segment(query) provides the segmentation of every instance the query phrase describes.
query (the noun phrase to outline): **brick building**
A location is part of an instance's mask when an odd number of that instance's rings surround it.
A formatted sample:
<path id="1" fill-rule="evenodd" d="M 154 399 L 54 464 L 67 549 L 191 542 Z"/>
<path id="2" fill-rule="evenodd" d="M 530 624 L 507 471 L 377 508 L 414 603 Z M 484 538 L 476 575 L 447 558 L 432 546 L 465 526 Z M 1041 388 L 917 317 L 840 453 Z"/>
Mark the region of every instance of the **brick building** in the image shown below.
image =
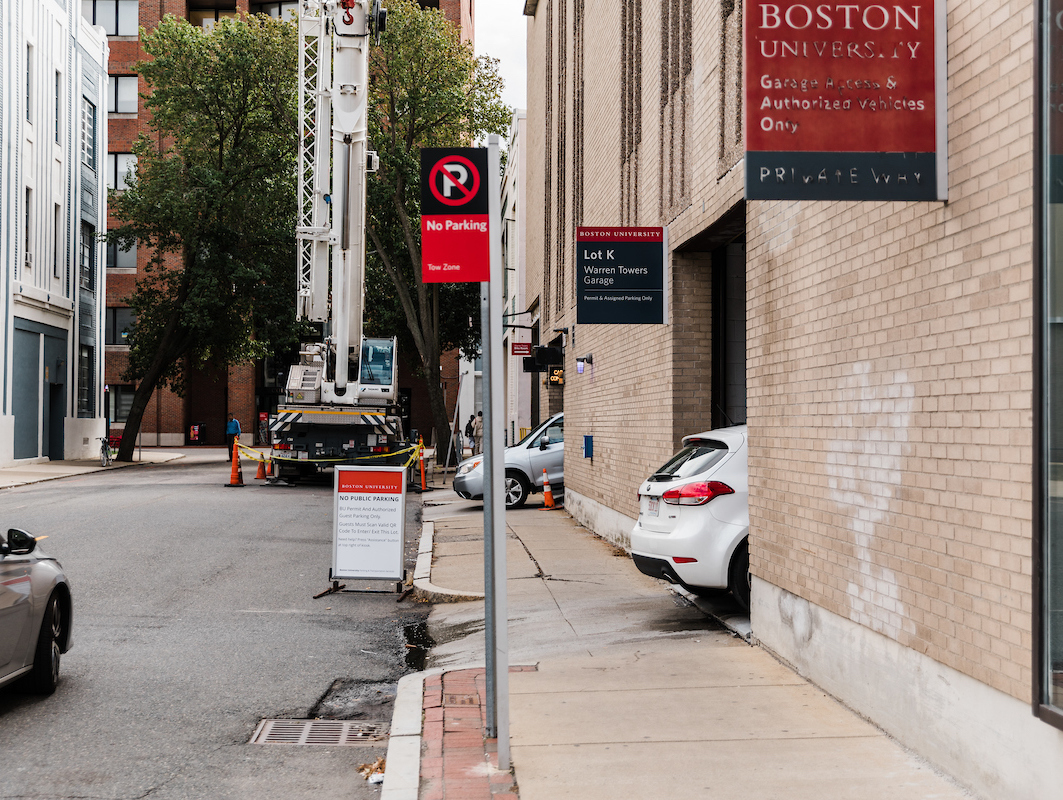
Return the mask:
<path id="1" fill-rule="evenodd" d="M 127 171 L 136 166 L 131 144 L 147 129 L 143 99 L 138 96 L 148 88 L 134 72 L 135 64 L 144 57 L 139 41 L 139 28 L 152 30 L 167 13 L 187 18 L 192 24 L 210 27 L 221 19 L 247 13 L 262 13 L 289 20 L 299 9 L 297 0 L 263 2 L 259 0 L 85 0 L 81 8 L 87 17 L 108 28 L 110 87 L 107 115 L 109 137 L 106 169 L 108 186 L 121 189 Z M 282 366 L 267 362 L 201 370 L 188 370 L 183 398 L 166 389 L 156 390 L 144 415 L 140 433 L 143 445 L 223 444 L 226 415 L 231 411 L 241 422 L 245 433 L 253 431 L 255 444 L 260 443 L 258 416 L 274 408 L 285 378 Z M 109 247 L 106 254 L 107 302 L 104 324 L 106 351 L 105 368 L 108 414 L 113 429 L 122 429 L 136 387 L 121 380 L 128 358 L 128 346 L 123 343 L 133 319 L 124 299 L 132 293 L 139 270 L 148 262 L 148 254 L 135 248 L 125 252 Z M 426 0 L 420 5 L 441 8 L 450 20 L 461 26 L 463 38 L 472 39 L 473 0 Z M 198 438 L 192 442 L 191 427 L 196 426 Z"/>
<path id="2" fill-rule="evenodd" d="M 948 202 L 756 201 L 745 198 L 742 104 L 743 2 L 528 0 L 527 298 L 543 341 L 565 329 L 566 506 L 584 525 L 624 545 L 638 514 L 637 487 L 689 433 L 747 420 L 750 440 L 750 536 L 753 634 L 762 645 L 983 797 L 1059 797 L 1063 785 L 1062 608 L 1063 542 L 1058 524 L 1055 391 L 1063 374 L 1055 348 L 1058 245 L 1057 196 L 1059 49 L 1047 37 L 1057 35 L 1058 3 L 957 0 L 947 5 Z M 667 226 L 670 256 L 668 325 L 576 325 L 574 234 L 576 226 Z M 593 353 L 595 373 L 576 375 L 575 356 Z M 594 459 L 582 458 L 576 442 L 594 436 Z"/>

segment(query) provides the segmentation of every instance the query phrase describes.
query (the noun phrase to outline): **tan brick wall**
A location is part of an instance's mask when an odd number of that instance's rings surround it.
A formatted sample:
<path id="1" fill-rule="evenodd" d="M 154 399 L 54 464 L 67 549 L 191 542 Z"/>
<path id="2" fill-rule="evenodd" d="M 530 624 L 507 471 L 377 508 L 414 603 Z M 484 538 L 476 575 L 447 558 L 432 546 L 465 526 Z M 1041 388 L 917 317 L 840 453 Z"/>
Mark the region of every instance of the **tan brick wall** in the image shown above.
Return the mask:
<path id="1" fill-rule="evenodd" d="M 551 200 L 557 197 L 560 80 L 565 80 L 566 135 L 572 136 L 578 73 L 573 63 L 561 69 L 558 42 L 553 45 L 553 69 L 549 72 L 545 57 L 548 12 L 555 16 L 552 33 L 569 37 L 564 48 L 570 60 L 577 51 L 573 30 L 576 0 L 541 0 L 529 26 L 528 61 L 527 297 L 551 302 L 549 322 L 543 325 L 545 341 L 553 328 L 567 327 L 573 332 L 566 353 L 566 484 L 592 499 L 629 516 L 637 516 L 637 486 L 672 453 L 682 436 L 711 427 L 711 271 L 708 253 L 674 255 L 669 286 L 671 325 L 576 325 L 574 251 L 576 225 L 622 225 L 620 144 L 622 52 L 617 3 L 585 0 L 584 19 L 615 19 L 616 26 L 585 26 L 583 78 L 583 148 L 578 152 L 570 145 L 565 152 L 566 191 L 570 197 L 582 190 L 583 219 L 569 219 L 565 224 L 564 307 L 557 313 L 555 274 L 548 298 L 544 298 L 543 263 L 556 265 L 558 219 L 550 220 L 551 252 L 544 254 L 547 159 L 552 167 Z M 642 99 L 641 141 L 637 147 L 638 195 L 633 199 L 638 225 L 668 225 L 672 246 L 701 231 L 741 199 L 741 174 L 720 160 L 719 81 L 708 78 L 718 68 L 721 15 L 716 4 L 693 4 L 693 63 L 687 96 L 686 158 L 690 175 L 684 207 L 675 218 L 662 217 L 661 187 L 679 187 L 679 180 L 661 179 L 662 133 L 671 135 L 674 126 L 659 111 L 661 31 L 654 5 L 641 3 Z M 594 436 L 594 461 L 579 457 L 584 434 Z M 594 355 L 594 364 L 582 376 L 576 373 L 575 356 Z M 551 91 L 551 148 L 547 154 L 546 91 Z M 572 184 L 576 157 L 584 158 L 583 184 Z"/>
<path id="2" fill-rule="evenodd" d="M 748 265 L 751 510 L 755 571 L 773 583 L 1025 701 L 1031 686 L 1031 391 L 1032 13 L 1029 5 L 967 2 L 950 6 L 950 194 L 948 204 L 752 203 Z"/>
<path id="3" fill-rule="evenodd" d="M 949 4 L 949 202 L 943 203 L 751 203 L 747 210 L 747 372 L 750 432 L 751 554 L 754 574 L 1019 699 L 1029 698 L 1031 681 L 1032 102 L 1033 12 L 1030 2 L 958 0 Z M 734 70 L 721 53 L 737 22 L 721 20 L 721 4 L 693 4 L 693 56 L 686 148 L 691 170 L 688 204 L 661 219 L 662 151 L 661 107 L 659 5 L 642 2 L 642 138 L 639 148 L 638 225 L 668 224 L 673 254 L 669 326 L 576 326 L 570 285 L 560 313 L 553 308 L 545 328 L 576 327 L 566 355 L 566 484 L 580 494 L 629 516 L 635 516 L 638 483 L 669 455 L 680 435 L 709 427 L 711 386 L 711 274 L 707 254 L 685 247 L 742 199 L 742 170 L 733 124 L 721 124 L 721 114 L 735 106 L 719 77 Z M 555 258 L 558 219 L 543 220 L 544 208 L 556 216 L 557 175 L 574 171 L 571 147 L 558 165 L 559 97 L 566 97 L 567 131 L 571 131 L 574 64 L 546 63 L 548 16 L 553 15 L 554 63 L 564 35 L 572 59 L 574 0 L 541 0 L 529 28 L 527 297 L 554 303 L 543 291 L 562 271 Z M 621 60 L 617 3 L 585 0 L 586 19 L 617 19 L 611 26 L 586 26 L 583 221 L 589 224 L 621 224 Z M 594 353 L 594 369 L 577 376 L 574 357 Z M 594 463 L 579 457 L 585 434 L 595 436 Z M 565 275 L 572 277 L 572 239 L 567 240 Z M 570 238 L 577 220 L 564 222 Z"/>

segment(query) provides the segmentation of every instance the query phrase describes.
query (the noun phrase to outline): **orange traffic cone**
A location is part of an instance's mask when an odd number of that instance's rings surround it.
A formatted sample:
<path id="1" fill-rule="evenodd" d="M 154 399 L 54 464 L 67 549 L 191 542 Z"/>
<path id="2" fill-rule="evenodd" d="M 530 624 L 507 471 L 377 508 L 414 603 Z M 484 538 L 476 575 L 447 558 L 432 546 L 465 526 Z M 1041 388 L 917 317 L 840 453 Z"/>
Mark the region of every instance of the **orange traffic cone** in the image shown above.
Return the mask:
<path id="1" fill-rule="evenodd" d="M 418 453 L 420 466 L 421 486 L 422 492 L 426 490 L 425 469 L 423 453 L 424 455 L 423 436 L 419 436 L 418 447 Z"/>
<path id="2" fill-rule="evenodd" d="M 273 473 L 272 458 L 266 460 L 266 474 L 267 478 L 269 477 L 273 477 L 274 471 Z"/>
<path id="3" fill-rule="evenodd" d="M 239 457 L 239 441 L 238 437 L 234 437 L 233 446 L 232 469 L 230 482 L 225 486 L 234 487 L 241 487 L 245 485 L 243 480 L 242 475 Z"/>
<path id="4" fill-rule="evenodd" d="M 556 507 L 549 481 L 547 471 L 544 467 L 543 474 L 544 497 L 545 499 L 543 510 L 548 510 L 553 509 Z"/>
<path id="5" fill-rule="evenodd" d="M 258 462 L 258 466 L 255 478 L 257 480 L 264 480 L 267 478 L 266 467 L 266 460 L 264 459 Z"/>

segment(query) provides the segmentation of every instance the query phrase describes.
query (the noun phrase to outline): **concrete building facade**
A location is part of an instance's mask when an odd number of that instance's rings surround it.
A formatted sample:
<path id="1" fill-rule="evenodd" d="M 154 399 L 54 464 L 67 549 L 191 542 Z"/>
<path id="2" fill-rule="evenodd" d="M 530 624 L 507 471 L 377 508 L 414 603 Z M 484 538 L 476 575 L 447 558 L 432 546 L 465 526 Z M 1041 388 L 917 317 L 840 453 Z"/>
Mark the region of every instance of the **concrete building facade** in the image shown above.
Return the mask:
<path id="1" fill-rule="evenodd" d="M 0 249 L 4 261 L 0 275 L 0 464 L 89 457 L 100 450 L 95 437 L 103 435 L 102 331 L 104 286 L 103 246 L 98 237 L 105 231 L 106 199 L 104 167 L 108 140 L 104 115 L 108 44 L 103 32 L 82 19 L 79 4 L 69 0 L 1 0 L 0 5 Z"/>
<path id="2" fill-rule="evenodd" d="M 1051 440 L 1053 362 L 1045 362 L 1052 307 L 1043 300 L 1056 260 L 1051 182 L 1053 111 L 1051 72 L 1060 50 L 1038 37 L 1057 16 L 1030 2 L 957 0 L 947 5 L 948 202 L 754 201 L 745 199 L 742 116 L 742 2 L 528 0 L 527 298 L 545 335 L 565 335 L 566 506 L 582 523 L 623 546 L 638 514 L 636 487 L 671 455 L 683 435 L 745 421 L 749 427 L 752 629 L 757 641 L 982 797 L 1055 797 L 1063 784 L 1063 736 L 1058 708 L 1060 585 Z M 670 321 L 663 325 L 576 325 L 574 236 L 579 226 L 668 226 Z M 591 353 L 595 371 L 576 375 L 575 357 Z M 582 457 L 578 442 L 594 436 L 594 459 Z"/>
<path id="3" fill-rule="evenodd" d="M 506 441 L 511 444 L 521 439 L 533 424 L 533 408 L 537 411 L 538 374 L 524 372 L 522 357 L 507 357 L 515 351 L 513 345 L 534 345 L 526 297 L 525 266 L 526 230 L 525 185 L 527 174 L 527 162 L 525 141 L 527 133 L 527 113 L 522 110 L 514 110 L 506 145 L 507 158 L 501 186 L 502 234 L 504 324 L 503 345 L 507 358 L 503 361 L 506 410 Z"/>

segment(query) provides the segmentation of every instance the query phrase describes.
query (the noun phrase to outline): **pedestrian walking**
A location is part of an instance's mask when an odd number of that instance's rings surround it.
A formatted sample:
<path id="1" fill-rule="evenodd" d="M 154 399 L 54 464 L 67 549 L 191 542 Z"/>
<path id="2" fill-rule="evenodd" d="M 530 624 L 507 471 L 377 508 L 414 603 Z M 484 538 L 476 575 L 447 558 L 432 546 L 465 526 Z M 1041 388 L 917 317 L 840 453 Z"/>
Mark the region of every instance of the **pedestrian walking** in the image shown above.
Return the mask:
<path id="1" fill-rule="evenodd" d="M 239 421 L 235 418 L 233 413 L 228 413 L 228 421 L 226 425 L 226 436 L 229 460 L 231 461 L 233 453 L 234 442 L 241 433 L 241 429 Z"/>
<path id="2" fill-rule="evenodd" d="M 475 444 L 473 435 L 475 415 L 470 415 L 469 419 L 465 427 L 464 432 L 465 435 L 463 444 L 473 451 Z"/>
<path id="3" fill-rule="evenodd" d="M 482 453 L 483 429 L 483 424 L 482 411 L 477 413 L 473 423 L 474 454 Z"/>

